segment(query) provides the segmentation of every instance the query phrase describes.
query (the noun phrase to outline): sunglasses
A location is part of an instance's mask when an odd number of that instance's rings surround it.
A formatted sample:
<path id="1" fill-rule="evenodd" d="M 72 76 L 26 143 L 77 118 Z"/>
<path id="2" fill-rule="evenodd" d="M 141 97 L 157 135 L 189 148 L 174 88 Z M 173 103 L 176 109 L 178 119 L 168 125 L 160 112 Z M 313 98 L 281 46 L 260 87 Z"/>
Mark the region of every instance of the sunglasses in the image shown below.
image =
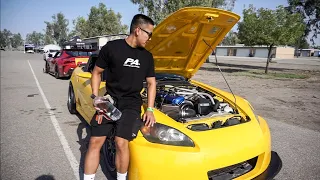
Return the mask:
<path id="1" fill-rule="evenodd" d="M 145 30 L 140 27 L 138 28 L 148 34 L 149 38 L 149 40 L 152 36 L 152 32 L 149 32 Z"/>

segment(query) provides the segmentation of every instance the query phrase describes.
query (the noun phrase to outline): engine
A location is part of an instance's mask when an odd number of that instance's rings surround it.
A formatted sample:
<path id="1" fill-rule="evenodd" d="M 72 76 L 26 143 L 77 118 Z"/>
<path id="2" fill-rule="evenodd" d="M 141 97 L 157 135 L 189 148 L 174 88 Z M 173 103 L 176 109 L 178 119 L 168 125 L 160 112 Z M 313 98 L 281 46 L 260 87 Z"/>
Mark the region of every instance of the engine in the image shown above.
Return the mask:
<path id="1" fill-rule="evenodd" d="M 157 108 L 170 117 L 180 122 L 187 122 L 213 116 L 234 113 L 234 111 L 228 104 L 218 100 L 214 94 L 206 91 L 195 86 L 191 85 L 185 86 L 181 86 L 163 85 L 157 87 L 157 91 L 155 104 Z"/>

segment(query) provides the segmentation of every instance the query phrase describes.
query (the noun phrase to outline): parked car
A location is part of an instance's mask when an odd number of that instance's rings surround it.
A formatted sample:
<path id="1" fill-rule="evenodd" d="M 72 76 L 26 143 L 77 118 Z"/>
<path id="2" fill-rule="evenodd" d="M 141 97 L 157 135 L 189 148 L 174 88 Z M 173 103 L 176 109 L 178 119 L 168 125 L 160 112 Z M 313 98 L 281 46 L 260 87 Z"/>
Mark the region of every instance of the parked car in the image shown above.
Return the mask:
<path id="1" fill-rule="evenodd" d="M 74 69 L 75 68 L 79 65 L 87 62 L 89 57 L 95 50 L 93 49 L 63 49 L 63 50 L 56 52 L 54 56 L 50 54 L 48 55 L 49 57 L 45 62 L 44 72 L 47 73 L 53 74 L 57 79 L 63 77 L 70 77 Z"/>
<path id="2" fill-rule="evenodd" d="M 282 167 L 282 162 L 277 153 L 271 150 L 271 142 L 270 131 L 266 120 L 256 114 L 248 101 L 243 98 L 200 82 L 191 79 L 207 58 L 224 37 L 240 19 L 238 15 L 231 12 L 213 8 L 195 7 L 190 7 L 178 10 L 163 21 L 154 29 L 152 40 L 147 44 L 146 49 L 153 54 L 156 72 L 157 88 L 154 114 L 157 122 L 153 127 L 142 126 L 136 138 L 129 143 L 130 149 L 130 162 L 128 174 L 130 180 L 173 180 L 182 179 L 186 180 L 247 179 L 273 179 Z M 96 110 L 93 108 L 91 96 L 92 92 L 90 84 L 91 73 L 98 55 L 92 55 L 85 66 L 75 68 L 70 79 L 67 104 L 70 114 L 79 113 L 89 124 Z M 102 148 L 103 161 L 108 172 L 114 176 L 115 169 L 115 156 L 114 137 L 110 134 Z M 144 102 L 141 108 L 143 114 L 147 107 L 146 85 L 141 94 Z M 104 76 L 103 75 L 99 91 L 100 96 L 106 95 Z M 126 67 L 122 67 L 124 72 Z"/>
<path id="3" fill-rule="evenodd" d="M 43 54 L 43 59 L 46 60 L 49 58 L 49 54 L 51 54 L 53 57 L 56 53 L 57 52 L 61 51 L 62 48 L 60 46 L 53 44 L 49 44 L 45 46 L 44 46 L 42 50 Z"/>

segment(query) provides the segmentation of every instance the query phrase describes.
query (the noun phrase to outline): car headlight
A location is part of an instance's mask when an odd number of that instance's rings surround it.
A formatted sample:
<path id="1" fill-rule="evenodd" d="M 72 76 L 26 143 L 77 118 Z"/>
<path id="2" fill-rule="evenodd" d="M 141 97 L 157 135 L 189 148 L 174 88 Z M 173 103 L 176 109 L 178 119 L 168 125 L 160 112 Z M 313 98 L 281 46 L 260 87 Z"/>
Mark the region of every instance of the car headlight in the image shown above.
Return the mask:
<path id="1" fill-rule="evenodd" d="M 170 145 L 178 146 L 182 146 L 193 147 L 195 146 L 193 142 L 188 136 L 176 129 L 159 123 L 155 123 L 153 127 L 142 126 L 141 131 L 145 139 L 150 142 L 155 143 Z"/>

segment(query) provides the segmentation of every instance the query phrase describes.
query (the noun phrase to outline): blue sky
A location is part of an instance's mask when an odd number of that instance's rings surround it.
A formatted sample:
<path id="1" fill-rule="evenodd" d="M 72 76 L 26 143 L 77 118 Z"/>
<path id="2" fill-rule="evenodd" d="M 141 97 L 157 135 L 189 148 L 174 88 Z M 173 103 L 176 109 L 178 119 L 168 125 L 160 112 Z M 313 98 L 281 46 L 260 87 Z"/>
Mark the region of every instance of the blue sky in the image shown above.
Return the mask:
<path id="1" fill-rule="evenodd" d="M 112 8 L 115 12 L 119 12 L 122 16 L 122 23 L 125 24 L 130 25 L 131 19 L 134 15 L 138 13 L 138 5 L 134 5 L 130 0 L 1 0 L 1 30 L 6 29 L 10 30 L 13 33 L 20 33 L 24 39 L 27 33 L 35 31 L 44 33 L 45 25 L 44 21 L 52 21 L 51 16 L 60 12 L 64 14 L 69 21 L 69 29 L 73 28 L 71 21 L 79 16 L 87 17 L 92 6 L 97 6 L 101 2 L 105 4 L 108 8 Z M 248 7 L 249 4 L 253 4 L 256 8 L 262 7 L 271 9 L 275 9 L 279 5 L 287 5 L 287 0 L 236 0 L 233 12 L 234 12 L 242 16 L 242 11 L 244 7 Z"/>

